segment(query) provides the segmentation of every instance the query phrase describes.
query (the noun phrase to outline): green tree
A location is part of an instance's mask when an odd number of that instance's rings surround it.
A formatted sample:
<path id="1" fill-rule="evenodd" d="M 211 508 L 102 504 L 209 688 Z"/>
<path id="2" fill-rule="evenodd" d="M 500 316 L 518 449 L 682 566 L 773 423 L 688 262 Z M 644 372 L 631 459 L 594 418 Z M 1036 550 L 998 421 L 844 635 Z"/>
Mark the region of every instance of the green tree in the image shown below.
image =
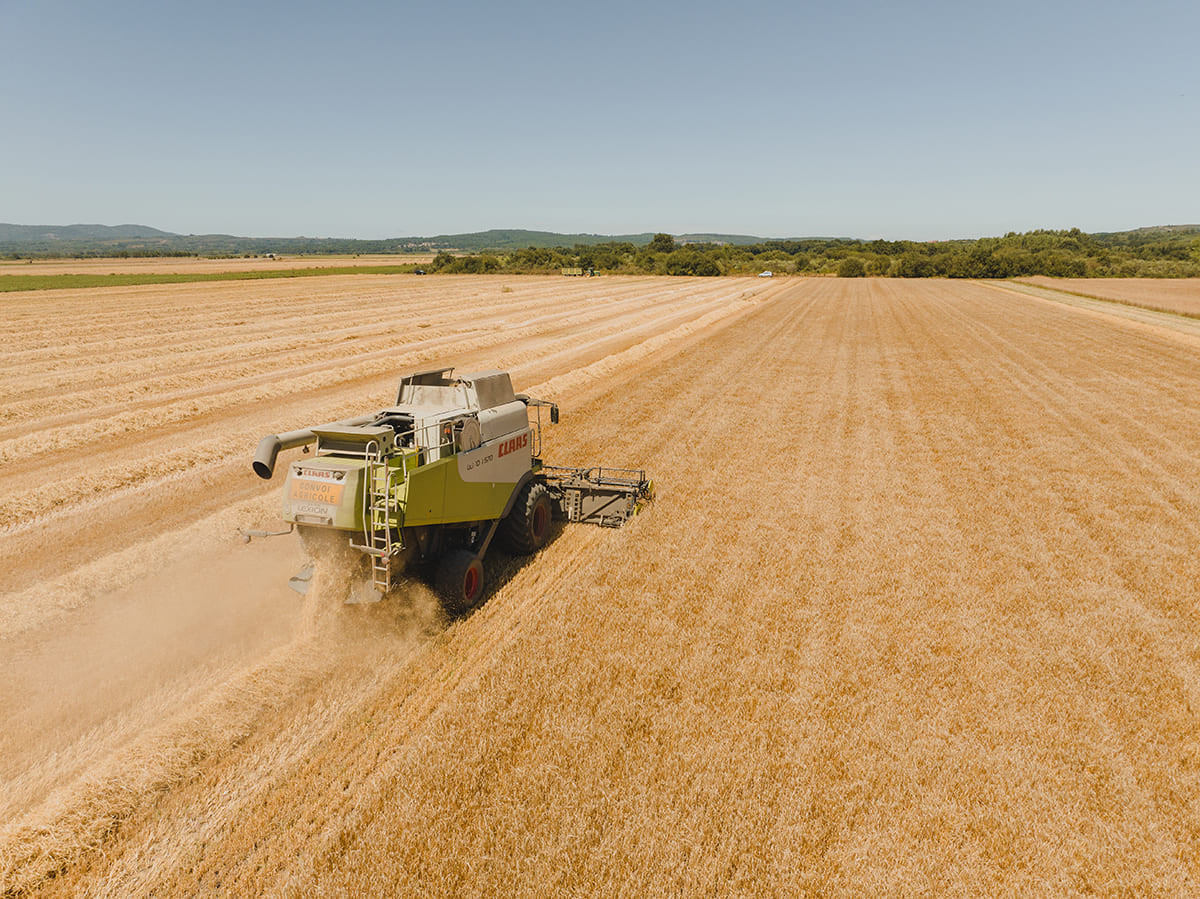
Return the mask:
<path id="1" fill-rule="evenodd" d="M 676 244 L 672 235 L 665 233 L 656 233 L 648 245 L 647 249 L 655 253 L 664 253 L 669 254 L 676 250 Z"/>
<path id="2" fill-rule="evenodd" d="M 638 253 L 634 261 L 634 267 L 638 270 L 644 273 L 649 274 L 659 273 L 659 256 L 647 249 Z"/>
<path id="3" fill-rule="evenodd" d="M 602 246 L 595 249 L 592 255 L 592 264 L 594 268 L 604 270 L 613 270 L 617 268 L 620 263 L 620 259 L 616 252 L 610 248 Z"/>
<path id="4" fill-rule="evenodd" d="M 862 258 L 858 256 L 847 256 L 839 265 L 837 271 L 838 277 L 847 278 L 853 278 L 864 277 L 866 273 L 866 267 Z"/>
<path id="5" fill-rule="evenodd" d="M 910 250 L 900 256 L 897 266 L 897 274 L 902 277 L 928 277 L 933 274 L 933 268 L 927 256 L 915 250 Z"/>
<path id="6" fill-rule="evenodd" d="M 693 275 L 699 257 L 695 251 L 681 248 L 668 255 L 665 261 L 666 272 L 671 275 Z"/>
<path id="7" fill-rule="evenodd" d="M 885 254 L 875 253 L 867 262 L 867 274 L 874 276 L 885 276 L 889 274 L 892 264 L 891 257 Z"/>

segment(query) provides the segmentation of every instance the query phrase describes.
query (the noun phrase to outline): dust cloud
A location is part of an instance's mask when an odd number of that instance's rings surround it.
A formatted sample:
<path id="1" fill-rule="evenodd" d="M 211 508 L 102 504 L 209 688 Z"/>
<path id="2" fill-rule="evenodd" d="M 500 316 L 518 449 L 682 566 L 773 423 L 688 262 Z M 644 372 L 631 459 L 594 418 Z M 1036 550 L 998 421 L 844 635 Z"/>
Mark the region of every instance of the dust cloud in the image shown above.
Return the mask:
<path id="1" fill-rule="evenodd" d="M 331 647 L 339 642 L 353 644 L 378 638 L 401 642 L 437 631 L 445 622 L 440 603 L 432 589 L 420 579 L 410 575 L 402 576 L 382 600 L 371 580 L 371 572 L 367 557 L 351 546 L 343 533 L 323 535 L 333 539 L 312 541 L 305 547 L 312 570 L 310 585 L 304 599 L 298 638 L 328 643 Z"/>
<path id="2" fill-rule="evenodd" d="M 0 684 L 0 814 L 7 818 L 24 810 L 56 782 L 74 774 L 139 731 L 187 708 L 210 688 L 293 638 L 300 604 L 286 585 L 287 575 L 300 558 L 295 548 L 278 543 L 235 549 L 219 559 L 186 559 L 140 577 L 127 587 L 96 599 L 66 619 L 6 641 Z"/>
<path id="3" fill-rule="evenodd" d="M 102 594 L 70 616 L 6 640 L 0 670 L 0 820 L 11 822 L 0 829 L 0 891 L 32 884 L 80 856 L 153 793 L 182 778 L 253 731 L 256 721 L 272 708 L 303 692 L 315 679 L 329 679 L 346 662 L 407 653 L 445 624 L 435 595 L 419 582 L 407 581 L 380 603 L 346 605 L 370 589 L 356 551 L 324 555 L 318 562 L 309 594 L 301 598 L 286 583 L 307 561 L 299 540 L 289 537 L 231 545 L 215 558 L 184 558 L 141 576 L 124 588 Z"/>

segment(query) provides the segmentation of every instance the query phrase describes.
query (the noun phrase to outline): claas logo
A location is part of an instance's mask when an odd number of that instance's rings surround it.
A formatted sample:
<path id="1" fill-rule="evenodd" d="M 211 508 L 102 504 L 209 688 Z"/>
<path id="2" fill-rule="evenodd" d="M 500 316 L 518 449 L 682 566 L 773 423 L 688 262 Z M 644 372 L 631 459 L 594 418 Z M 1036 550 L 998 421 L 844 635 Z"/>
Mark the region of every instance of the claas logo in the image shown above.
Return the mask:
<path id="1" fill-rule="evenodd" d="M 523 448 L 527 446 L 529 441 L 529 432 L 526 432 L 517 437 L 510 438 L 504 441 L 499 445 L 498 456 L 502 457 L 512 452 Z"/>

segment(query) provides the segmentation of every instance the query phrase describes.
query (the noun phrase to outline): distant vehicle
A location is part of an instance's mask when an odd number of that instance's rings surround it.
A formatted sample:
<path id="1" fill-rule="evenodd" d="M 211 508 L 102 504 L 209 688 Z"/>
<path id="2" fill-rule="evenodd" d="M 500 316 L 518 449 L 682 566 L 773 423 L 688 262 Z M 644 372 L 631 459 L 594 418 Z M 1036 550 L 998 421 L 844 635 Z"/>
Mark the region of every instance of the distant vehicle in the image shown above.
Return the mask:
<path id="1" fill-rule="evenodd" d="M 758 275 L 758 277 L 763 278 L 773 277 L 773 272 L 769 270 L 765 270 Z"/>
<path id="2" fill-rule="evenodd" d="M 418 269 L 416 270 L 415 270 L 414 274 L 419 275 L 425 275 L 426 271 L 422 269 Z"/>

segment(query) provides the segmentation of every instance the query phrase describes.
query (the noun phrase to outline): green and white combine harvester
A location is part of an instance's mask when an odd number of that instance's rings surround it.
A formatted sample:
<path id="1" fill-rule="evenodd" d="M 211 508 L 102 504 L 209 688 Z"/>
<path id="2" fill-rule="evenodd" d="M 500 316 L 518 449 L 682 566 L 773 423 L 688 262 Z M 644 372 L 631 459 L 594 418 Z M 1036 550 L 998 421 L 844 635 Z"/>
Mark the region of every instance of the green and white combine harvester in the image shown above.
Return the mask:
<path id="1" fill-rule="evenodd" d="M 385 595 L 406 569 L 427 565 L 447 611 L 460 614 L 478 605 L 484 595 L 484 559 L 494 541 L 511 554 L 530 554 L 541 548 L 550 536 L 552 518 L 616 527 L 635 514 L 653 490 L 644 470 L 604 468 L 570 468 L 545 465 L 541 458 L 541 412 L 548 408 L 550 422 L 558 423 L 558 405 L 514 393 L 508 373 L 491 370 L 456 377 L 451 368 L 413 373 L 401 379 L 395 405 L 369 415 L 262 438 L 252 465 L 259 477 L 272 478 L 279 451 L 315 445 L 314 457 L 290 463 L 283 491 L 283 519 L 291 525 L 285 532 L 242 531 L 245 539 L 298 531 L 310 555 L 360 553 L 369 561 L 370 579 L 378 596 Z M 291 580 L 304 593 L 312 567 Z"/>

